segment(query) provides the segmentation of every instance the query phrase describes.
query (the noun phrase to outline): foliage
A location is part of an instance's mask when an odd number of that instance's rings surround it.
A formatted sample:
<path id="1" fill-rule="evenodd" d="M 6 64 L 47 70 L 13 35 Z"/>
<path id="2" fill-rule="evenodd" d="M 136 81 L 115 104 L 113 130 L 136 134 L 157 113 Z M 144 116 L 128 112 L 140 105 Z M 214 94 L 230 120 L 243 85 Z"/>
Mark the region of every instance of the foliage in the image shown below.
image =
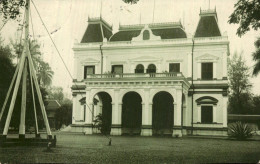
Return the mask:
<path id="1" fill-rule="evenodd" d="M 100 112 L 95 118 L 93 121 L 94 123 L 94 127 L 95 127 L 103 134 L 109 134 L 109 127 L 107 125 L 106 121 L 104 117 Z"/>
<path id="2" fill-rule="evenodd" d="M 63 124 L 67 125 L 66 126 L 72 123 L 72 101 L 68 99 L 65 99 L 61 105 L 61 107 L 57 109 L 55 114 L 56 124 L 56 128 L 59 129 L 60 129 Z"/>
<path id="3" fill-rule="evenodd" d="M 255 95 L 254 97 L 253 95 L 252 102 L 252 106 L 253 104 L 252 110 L 253 114 L 255 114 L 260 115 L 260 95 Z"/>
<path id="4" fill-rule="evenodd" d="M 48 90 L 49 95 L 49 99 L 56 100 L 60 103 L 62 103 L 64 99 L 63 87 L 62 89 L 62 87 L 58 87 L 54 86 L 55 87 L 50 87 Z"/>
<path id="5" fill-rule="evenodd" d="M 135 4 L 140 0 L 123 0 L 123 2 L 128 3 Z"/>
<path id="6" fill-rule="evenodd" d="M 252 57 L 253 55 L 253 60 L 257 63 L 254 65 L 253 74 L 253 75 L 257 76 L 259 74 L 260 70 L 260 37 L 258 37 L 254 44 L 256 49 L 254 53 L 253 51 Z"/>
<path id="7" fill-rule="evenodd" d="M 231 124 L 229 127 L 229 134 L 231 138 L 234 138 L 238 140 L 245 140 L 251 137 L 252 137 L 253 133 L 253 130 L 248 124 L 240 122 L 238 122 Z"/>
<path id="8" fill-rule="evenodd" d="M 250 30 L 250 25 L 254 30 L 258 30 L 259 27 L 260 29 L 260 21 L 259 23 L 260 17 L 260 5 L 259 0 L 238 0 L 238 1 L 234 6 L 235 9 L 233 13 L 230 15 L 229 20 L 228 22 L 231 23 L 235 24 L 239 24 L 239 28 L 237 30 L 237 35 L 240 36 L 244 34 L 248 31 Z"/>
<path id="9" fill-rule="evenodd" d="M 258 0 L 238 0 L 238 2 L 234 5 L 235 9 L 231 15 L 230 14 L 229 21 L 228 21 L 231 25 L 231 23 L 235 24 L 239 24 L 239 26 L 237 30 L 237 35 L 240 36 L 244 35 L 246 32 L 250 30 L 250 27 L 255 30 L 258 30 L 260 27 L 260 1 Z M 255 42 L 256 51 L 252 54 L 253 56 L 253 60 L 257 63 L 254 65 L 253 74 L 253 75 L 257 76 L 260 70 L 260 38 L 258 38 Z"/>
<path id="10" fill-rule="evenodd" d="M 250 105 L 250 101 L 251 97 L 250 90 L 251 86 L 249 80 L 250 75 L 249 74 L 249 69 L 246 65 L 244 60 L 242 57 L 242 53 L 238 55 L 236 52 L 235 52 L 232 58 L 229 62 L 228 68 L 229 84 L 230 93 L 229 96 L 229 112 L 239 114 L 246 113 Z"/>
<path id="11" fill-rule="evenodd" d="M 35 40 L 29 40 L 29 48 L 31 56 L 33 61 L 34 67 L 36 71 L 37 77 L 39 84 L 43 87 L 48 87 L 50 86 L 52 82 L 52 78 L 54 73 L 48 63 L 44 62 L 41 57 L 40 44 Z M 23 43 L 14 43 L 12 42 L 13 47 L 16 53 L 17 58 L 20 58 L 23 50 Z"/>
<path id="12" fill-rule="evenodd" d="M 1 0 L 0 3 L 0 13 L 4 13 L 3 14 L 4 19 L 15 19 L 20 16 L 21 10 L 21 8 L 25 6 L 25 1 L 23 0 Z"/>

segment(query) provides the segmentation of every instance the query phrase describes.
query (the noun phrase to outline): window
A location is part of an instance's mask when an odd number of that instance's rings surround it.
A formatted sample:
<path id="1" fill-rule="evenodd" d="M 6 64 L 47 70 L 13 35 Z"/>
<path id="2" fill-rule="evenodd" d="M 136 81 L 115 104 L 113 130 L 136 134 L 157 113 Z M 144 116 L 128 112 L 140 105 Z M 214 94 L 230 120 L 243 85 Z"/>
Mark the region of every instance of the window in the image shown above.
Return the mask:
<path id="1" fill-rule="evenodd" d="M 180 63 L 170 63 L 169 66 L 169 72 L 180 72 Z"/>
<path id="2" fill-rule="evenodd" d="M 88 78 L 87 77 L 87 75 L 91 75 L 95 74 L 95 66 L 84 66 L 84 79 Z"/>
<path id="3" fill-rule="evenodd" d="M 150 38 L 150 34 L 148 30 L 145 30 L 143 33 L 143 40 L 149 40 Z"/>
<path id="4" fill-rule="evenodd" d="M 213 106 L 201 106 L 201 123 L 213 123 Z"/>
<path id="5" fill-rule="evenodd" d="M 142 64 L 139 64 L 136 66 L 135 73 L 144 73 L 144 66 Z"/>
<path id="6" fill-rule="evenodd" d="M 213 63 L 202 63 L 201 66 L 201 78 L 205 80 L 208 80 L 213 79 Z"/>
<path id="7" fill-rule="evenodd" d="M 122 74 L 123 72 L 123 65 L 112 65 L 112 73 L 118 74 Z"/>
<path id="8" fill-rule="evenodd" d="M 147 73 L 156 73 L 156 66 L 154 64 L 151 64 L 148 66 Z"/>

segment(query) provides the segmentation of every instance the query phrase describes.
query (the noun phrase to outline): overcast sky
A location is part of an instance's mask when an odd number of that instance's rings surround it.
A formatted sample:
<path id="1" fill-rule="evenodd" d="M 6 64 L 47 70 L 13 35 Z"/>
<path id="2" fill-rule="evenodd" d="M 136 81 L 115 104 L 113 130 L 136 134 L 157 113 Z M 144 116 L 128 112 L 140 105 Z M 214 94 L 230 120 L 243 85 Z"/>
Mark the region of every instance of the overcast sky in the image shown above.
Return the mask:
<path id="1" fill-rule="evenodd" d="M 199 20 L 199 15 L 200 9 L 212 9 L 216 8 L 218 16 L 218 22 L 222 33 L 227 32 L 230 43 L 230 51 L 231 55 L 236 51 L 241 52 L 242 50 L 247 64 L 251 69 L 251 73 L 254 64 L 252 60 L 252 53 L 255 49 L 253 44 L 256 36 L 260 36 L 259 32 L 256 32 L 252 30 L 241 38 L 237 37 L 236 32 L 238 25 L 231 25 L 227 23 L 228 18 L 234 9 L 235 0 L 165 0 L 142 0 L 134 5 L 129 5 L 125 4 L 120 0 L 92 0 L 34 0 L 35 3 L 43 19 L 64 59 L 71 73 L 73 72 L 73 54 L 72 47 L 74 42 L 80 41 L 86 29 L 88 16 L 91 17 L 98 17 L 100 12 L 106 21 L 113 25 L 114 32 L 117 31 L 119 22 L 122 24 L 129 24 L 166 22 L 172 22 L 181 21 L 184 26 L 187 33 L 193 35 Z M 38 39 L 42 45 L 42 50 L 44 53 L 44 58 L 51 66 L 55 74 L 54 73 L 53 85 L 58 86 L 62 86 L 69 95 L 70 93 L 70 88 L 72 84 L 72 80 L 69 76 L 66 70 L 46 33 L 32 4 L 31 9 L 34 32 Z M 16 32 L 18 21 L 9 21 L 4 27 L 1 32 L 1 34 L 7 43 L 11 37 L 14 40 L 20 36 Z M 260 94 L 260 75 L 250 79 L 253 84 L 253 93 Z"/>

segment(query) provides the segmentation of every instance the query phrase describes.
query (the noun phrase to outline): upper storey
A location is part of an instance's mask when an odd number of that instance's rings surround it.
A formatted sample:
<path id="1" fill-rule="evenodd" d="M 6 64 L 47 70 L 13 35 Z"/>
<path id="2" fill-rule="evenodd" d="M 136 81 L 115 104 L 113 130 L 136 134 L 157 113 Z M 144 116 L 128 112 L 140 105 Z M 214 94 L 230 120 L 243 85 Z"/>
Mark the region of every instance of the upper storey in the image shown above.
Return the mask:
<path id="1" fill-rule="evenodd" d="M 195 33 L 194 37 L 214 37 L 221 36 L 221 33 L 218 24 L 218 20 L 217 16 L 216 9 L 212 10 L 200 10 L 200 19 L 196 30 Z"/>

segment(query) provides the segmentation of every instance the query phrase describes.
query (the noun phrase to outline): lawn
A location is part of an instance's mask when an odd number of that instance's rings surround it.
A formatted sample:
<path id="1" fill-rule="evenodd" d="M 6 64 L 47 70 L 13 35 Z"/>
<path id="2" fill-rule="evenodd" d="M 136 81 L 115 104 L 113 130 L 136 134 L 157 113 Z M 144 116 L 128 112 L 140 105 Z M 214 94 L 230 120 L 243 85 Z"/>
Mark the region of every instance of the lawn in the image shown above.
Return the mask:
<path id="1" fill-rule="evenodd" d="M 112 146 L 108 146 L 108 139 L 103 136 L 98 136 L 78 134 L 65 134 L 57 133 L 57 147 L 52 149 L 52 152 L 46 152 L 46 147 L 12 147 L 0 148 L 0 162 L 3 163 L 9 162 L 36 163 L 51 163 L 55 162 L 64 163 L 139 163 L 219 163 L 236 162 L 257 163 L 260 159 L 260 141 L 234 141 L 225 139 L 197 138 L 186 137 L 180 138 L 147 137 L 112 136 Z"/>

